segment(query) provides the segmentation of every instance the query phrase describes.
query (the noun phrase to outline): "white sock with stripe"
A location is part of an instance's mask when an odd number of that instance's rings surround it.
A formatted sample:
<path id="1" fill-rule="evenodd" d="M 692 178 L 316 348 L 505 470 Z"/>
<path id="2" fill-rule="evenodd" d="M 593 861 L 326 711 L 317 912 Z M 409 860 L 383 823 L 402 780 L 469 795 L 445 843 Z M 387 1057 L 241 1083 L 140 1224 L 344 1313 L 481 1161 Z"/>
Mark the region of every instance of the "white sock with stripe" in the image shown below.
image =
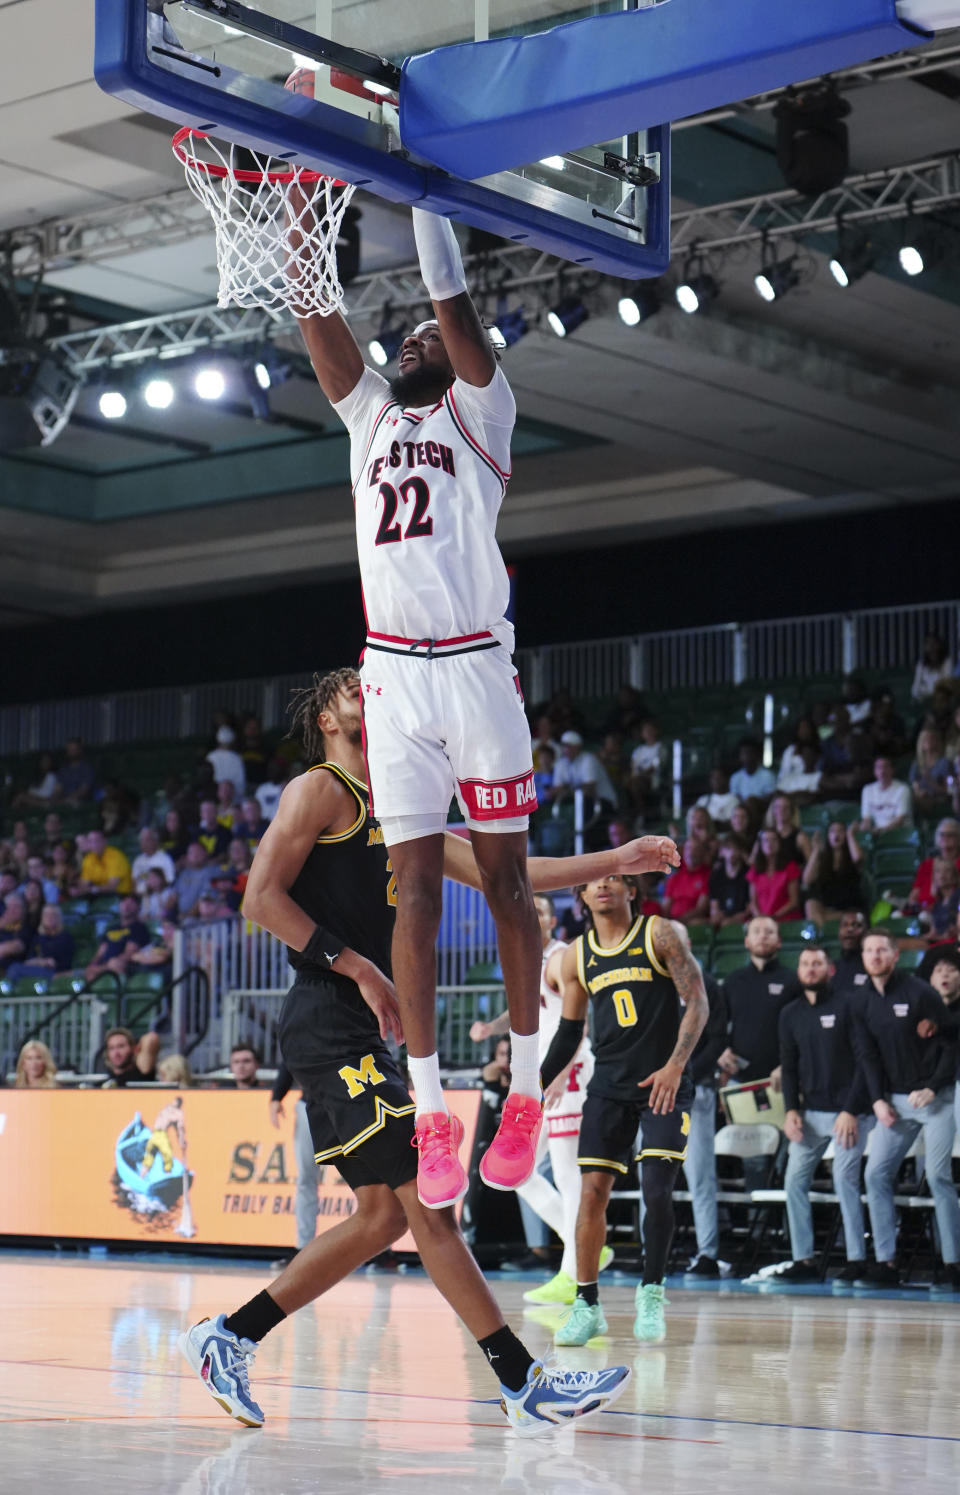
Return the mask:
<path id="1" fill-rule="evenodd" d="M 539 1034 L 519 1035 L 511 1029 L 509 1035 L 511 1047 L 511 1055 L 510 1064 L 511 1074 L 510 1095 L 517 1094 L 539 1100 L 541 1096 L 539 1052 Z"/>
<path id="2" fill-rule="evenodd" d="M 407 1062 L 411 1083 L 415 1097 L 417 1118 L 426 1113 L 444 1112 L 447 1110 L 440 1078 L 438 1054 L 435 1052 L 429 1056 L 417 1058 L 408 1055 Z"/>

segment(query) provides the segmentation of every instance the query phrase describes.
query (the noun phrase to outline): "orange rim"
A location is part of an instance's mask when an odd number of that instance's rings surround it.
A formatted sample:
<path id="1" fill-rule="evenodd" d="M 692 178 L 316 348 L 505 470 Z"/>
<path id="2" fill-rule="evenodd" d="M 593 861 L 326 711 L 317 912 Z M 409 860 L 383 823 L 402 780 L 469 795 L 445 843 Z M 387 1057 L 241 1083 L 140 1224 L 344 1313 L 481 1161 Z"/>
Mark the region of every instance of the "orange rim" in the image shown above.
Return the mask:
<path id="1" fill-rule="evenodd" d="M 206 162 L 197 156 L 185 143 L 190 140 L 203 140 L 210 137 L 205 133 L 195 130 L 191 127 L 184 127 L 177 131 L 172 140 L 172 148 L 176 156 L 187 169 L 192 168 L 222 180 L 229 176 L 238 181 L 250 184 L 259 184 L 266 180 L 276 184 L 297 182 L 313 183 L 328 181 L 335 187 L 346 187 L 348 183 L 323 173 L 296 168 L 285 171 L 271 171 L 265 172 L 248 169 L 232 169 L 217 163 Z"/>

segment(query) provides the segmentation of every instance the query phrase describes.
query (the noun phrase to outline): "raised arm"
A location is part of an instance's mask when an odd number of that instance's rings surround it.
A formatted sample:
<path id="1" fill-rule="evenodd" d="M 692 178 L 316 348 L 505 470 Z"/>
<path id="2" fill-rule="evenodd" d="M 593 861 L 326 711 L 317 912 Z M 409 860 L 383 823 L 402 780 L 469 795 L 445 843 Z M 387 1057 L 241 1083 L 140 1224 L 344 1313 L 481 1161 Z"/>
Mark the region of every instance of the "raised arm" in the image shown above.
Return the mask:
<path id="1" fill-rule="evenodd" d="M 679 865 L 680 855 L 674 842 L 667 837 L 647 836 L 630 841 L 621 847 L 562 858 L 548 857 L 531 857 L 526 864 L 533 892 L 553 891 L 596 880 L 609 875 L 641 875 L 649 872 L 664 873 Z M 483 886 L 470 842 L 455 833 L 446 832 L 444 844 L 444 875 L 479 890 Z"/>
<path id="2" fill-rule="evenodd" d="M 664 1066 L 637 1083 L 639 1088 L 651 1087 L 650 1106 L 656 1115 L 672 1111 L 684 1069 L 694 1050 L 709 1016 L 709 1005 L 701 970 L 691 951 L 686 930 L 675 922 L 655 916 L 652 921 L 652 951 L 666 969 L 675 986 L 684 1011 L 673 1052 Z"/>
<path id="3" fill-rule="evenodd" d="M 496 371 L 496 358 L 489 338 L 467 289 L 460 252 L 452 224 L 441 216 L 413 207 L 412 214 L 415 237 L 423 280 L 431 299 L 446 351 L 456 376 L 466 383 L 482 388 L 490 384 Z"/>
<path id="4" fill-rule="evenodd" d="M 336 311 L 325 317 L 315 313 L 297 319 L 302 337 L 322 391 L 332 403 L 339 402 L 352 392 L 364 372 L 364 361 L 355 337 L 341 314 Z M 298 225 L 309 231 L 314 225 L 306 194 L 298 187 L 289 187 L 288 237 L 291 256 L 288 261 L 287 274 L 291 280 L 297 277 L 299 253 L 305 236 Z"/>

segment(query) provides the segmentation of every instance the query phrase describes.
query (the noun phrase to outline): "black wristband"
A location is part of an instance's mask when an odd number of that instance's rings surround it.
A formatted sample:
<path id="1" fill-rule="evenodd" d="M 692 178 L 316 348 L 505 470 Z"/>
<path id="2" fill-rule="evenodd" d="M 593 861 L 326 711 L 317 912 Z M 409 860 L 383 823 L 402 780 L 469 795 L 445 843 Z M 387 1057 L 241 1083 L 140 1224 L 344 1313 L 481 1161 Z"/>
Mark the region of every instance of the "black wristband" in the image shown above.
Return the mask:
<path id="1" fill-rule="evenodd" d="M 334 962 L 345 947 L 345 943 L 322 926 L 317 925 L 301 953 L 305 959 L 322 969 L 331 969 Z"/>
<path id="2" fill-rule="evenodd" d="M 583 1019 L 575 1020 L 561 1017 L 558 1027 L 541 1067 L 541 1084 L 545 1089 L 575 1056 L 582 1039 L 585 1025 Z"/>

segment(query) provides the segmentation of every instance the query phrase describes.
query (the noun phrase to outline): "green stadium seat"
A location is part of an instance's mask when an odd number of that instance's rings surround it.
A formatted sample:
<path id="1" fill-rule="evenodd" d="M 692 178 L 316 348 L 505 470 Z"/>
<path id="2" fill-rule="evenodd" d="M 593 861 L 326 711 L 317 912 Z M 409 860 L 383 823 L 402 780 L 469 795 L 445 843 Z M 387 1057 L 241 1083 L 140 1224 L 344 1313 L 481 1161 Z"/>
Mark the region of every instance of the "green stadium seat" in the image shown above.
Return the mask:
<path id="1" fill-rule="evenodd" d="M 42 996 L 48 993 L 50 985 L 50 978 L 25 976 L 17 979 L 11 984 L 11 994 L 16 997 L 25 997 Z"/>
<path id="2" fill-rule="evenodd" d="M 881 844 L 875 850 L 872 857 L 872 870 L 875 876 L 881 883 L 891 875 L 914 877 L 918 864 L 918 854 L 913 846 L 889 846 Z"/>
<path id="3" fill-rule="evenodd" d="M 85 980 L 81 972 L 63 972 L 52 977 L 49 984 L 49 995 L 66 996 L 84 991 Z"/>
<path id="4" fill-rule="evenodd" d="M 833 821 L 839 821 L 845 825 L 849 825 L 860 818 L 860 810 L 859 803 L 844 801 L 832 801 L 826 803 L 823 808 L 826 825 Z"/>
<path id="5" fill-rule="evenodd" d="M 804 947 L 802 946 L 782 946 L 779 956 L 780 962 L 789 969 L 795 972 Z"/>
<path id="6" fill-rule="evenodd" d="M 125 995 L 143 993 L 162 992 L 168 983 L 168 976 L 161 970 L 138 970 L 127 976 L 124 987 Z"/>
<path id="7" fill-rule="evenodd" d="M 719 927 L 715 934 L 715 948 L 724 950 L 732 948 L 742 951 L 744 942 L 745 924 L 728 924 Z"/>
<path id="8" fill-rule="evenodd" d="M 744 950 L 742 948 L 735 950 L 722 950 L 715 952 L 712 965 L 712 973 L 721 980 L 735 970 L 743 966 L 748 958 Z"/>
<path id="9" fill-rule="evenodd" d="M 693 925 L 688 927 L 688 933 L 693 951 L 700 957 L 713 946 L 714 933 L 711 925 Z"/>
<path id="10" fill-rule="evenodd" d="M 919 830 L 912 826 L 901 826 L 879 833 L 875 833 L 873 838 L 876 849 L 881 850 L 908 847 L 914 848 L 917 854 L 917 859 L 920 859 L 921 838 Z"/>
<path id="11" fill-rule="evenodd" d="M 898 964 L 900 969 L 910 972 L 915 971 L 922 962 L 927 952 L 926 946 L 917 948 L 901 950 Z"/>
<path id="12" fill-rule="evenodd" d="M 465 981 L 467 985 L 501 984 L 503 980 L 502 970 L 498 962 L 494 961 L 478 962 L 470 968 L 465 977 Z"/>

